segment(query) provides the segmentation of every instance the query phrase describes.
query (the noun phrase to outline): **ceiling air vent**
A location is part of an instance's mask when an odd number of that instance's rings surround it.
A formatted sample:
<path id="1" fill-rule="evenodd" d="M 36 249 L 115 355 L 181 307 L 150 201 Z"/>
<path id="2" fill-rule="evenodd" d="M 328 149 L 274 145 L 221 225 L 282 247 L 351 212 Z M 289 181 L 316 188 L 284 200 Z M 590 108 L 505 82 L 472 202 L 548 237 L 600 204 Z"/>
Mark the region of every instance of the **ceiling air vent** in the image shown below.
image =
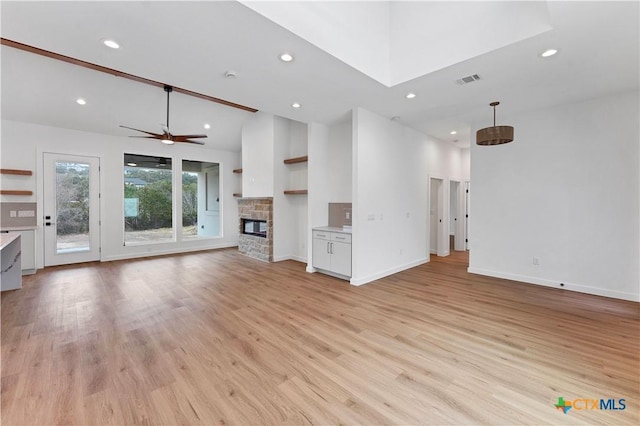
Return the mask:
<path id="1" fill-rule="evenodd" d="M 480 80 L 480 76 L 476 74 L 473 75 L 464 77 L 455 81 L 457 84 L 462 85 L 474 82 L 478 80 Z"/>

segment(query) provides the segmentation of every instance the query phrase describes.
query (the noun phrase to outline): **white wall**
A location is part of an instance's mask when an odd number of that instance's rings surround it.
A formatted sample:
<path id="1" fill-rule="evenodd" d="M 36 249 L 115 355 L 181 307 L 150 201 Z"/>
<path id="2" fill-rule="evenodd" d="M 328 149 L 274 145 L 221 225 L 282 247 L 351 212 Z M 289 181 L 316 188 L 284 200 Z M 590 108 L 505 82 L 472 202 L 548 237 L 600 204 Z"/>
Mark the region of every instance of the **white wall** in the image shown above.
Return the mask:
<path id="1" fill-rule="evenodd" d="M 36 174 L 30 178 L 29 189 L 34 190 L 34 197 L 21 197 L 20 201 L 37 201 L 38 211 L 42 213 L 43 189 L 42 174 L 42 152 L 50 152 L 99 157 L 101 165 L 101 214 L 102 226 L 101 233 L 102 261 L 212 248 L 236 246 L 238 237 L 237 203 L 232 195 L 234 185 L 226 185 L 233 180 L 232 169 L 239 167 L 240 159 L 239 153 L 215 150 L 186 144 L 164 145 L 155 141 L 118 137 L 18 122 L 2 120 L 0 167 L 34 170 Z M 148 155 L 166 156 L 173 158 L 174 172 L 179 170 L 183 159 L 220 163 L 222 192 L 222 237 L 179 242 L 132 246 L 123 246 L 124 237 L 123 214 L 123 156 L 124 152 Z M 39 213 L 36 238 L 38 267 L 43 268 L 43 216 Z M 1 201 L 16 201 L 14 197 L 2 196 Z"/>
<path id="2" fill-rule="evenodd" d="M 291 223 L 293 219 L 291 211 L 288 206 L 288 201 L 283 192 L 288 187 L 289 175 L 283 160 L 289 157 L 289 141 L 290 137 L 289 124 L 289 120 L 281 117 L 273 116 L 274 129 L 273 138 L 273 156 L 271 159 L 263 158 L 264 162 L 271 161 L 273 172 L 272 180 L 273 192 L 273 257 L 274 261 L 278 261 L 290 258 L 293 244 Z"/>
<path id="3" fill-rule="evenodd" d="M 334 124 L 329 127 L 329 138 L 326 144 L 329 156 L 329 161 L 327 171 L 324 175 L 322 180 L 319 184 L 327 185 L 330 189 L 328 202 L 342 202 L 347 203 L 352 201 L 353 171 L 352 158 L 353 154 L 352 129 L 352 118 L 350 113 L 348 119 L 342 121 Z M 328 212 L 328 205 L 326 209 Z"/>
<path id="4" fill-rule="evenodd" d="M 461 166 L 461 174 L 460 178 L 464 181 L 468 181 L 470 178 L 470 148 L 465 148 L 460 150 Z"/>
<path id="5" fill-rule="evenodd" d="M 639 100 L 637 91 L 509 117 L 507 122 L 515 128 L 514 143 L 490 147 L 473 146 L 471 171 L 473 212 L 471 216 L 471 233 L 470 272 L 556 287 L 564 282 L 564 289 L 639 301 L 639 263 Z M 533 265 L 533 257 L 539 258 L 539 266 Z"/>
<path id="6" fill-rule="evenodd" d="M 308 150 L 309 154 L 308 175 L 309 194 L 308 199 L 308 229 L 328 225 L 328 203 L 333 202 L 352 202 L 352 121 L 351 112 L 342 120 L 329 126 L 313 123 L 308 125 Z M 314 270 L 311 265 L 312 257 L 312 237 L 310 233 L 307 237 L 307 258 L 309 262 L 306 270 L 310 272 Z"/>
<path id="7" fill-rule="evenodd" d="M 419 132 L 358 107 L 353 114 L 353 269 L 352 284 L 359 285 L 426 262 L 429 258 L 428 206 L 429 176 L 443 179 L 444 220 L 442 225 L 445 236 L 448 223 L 449 178 L 462 175 L 460 149 L 445 142 L 435 140 Z"/>
<path id="8" fill-rule="evenodd" d="M 273 161 L 274 155 L 274 115 L 262 112 L 257 112 L 243 123 L 242 132 L 242 166 L 243 170 L 242 179 L 242 193 L 243 197 L 273 197 L 274 191 L 274 165 Z"/>
<path id="9" fill-rule="evenodd" d="M 292 220 L 289 226 L 291 234 L 291 249 L 290 258 L 298 261 L 307 262 L 307 246 L 310 233 L 308 225 L 308 195 L 290 195 L 286 197 Z M 308 154 L 308 124 L 289 120 L 289 129 L 290 133 L 289 144 L 289 153 L 288 158 L 300 157 Z M 308 162 L 288 165 L 286 167 L 289 178 L 289 189 L 308 189 Z"/>

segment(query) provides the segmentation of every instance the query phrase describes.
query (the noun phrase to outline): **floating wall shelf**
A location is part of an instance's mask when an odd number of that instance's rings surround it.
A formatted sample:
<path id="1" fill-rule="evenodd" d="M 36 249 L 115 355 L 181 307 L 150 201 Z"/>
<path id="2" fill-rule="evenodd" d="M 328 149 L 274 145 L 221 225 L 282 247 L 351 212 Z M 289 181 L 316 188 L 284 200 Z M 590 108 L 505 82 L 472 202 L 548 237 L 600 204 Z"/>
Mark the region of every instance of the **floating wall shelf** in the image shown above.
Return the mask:
<path id="1" fill-rule="evenodd" d="M 237 169 L 235 169 L 234 168 L 233 173 L 239 174 L 243 173 L 243 169 L 241 168 Z"/>
<path id="2" fill-rule="evenodd" d="M 233 193 L 233 196 L 236 197 L 242 197 L 242 194 L 240 193 Z"/>
<path id="3" fill-rule="evenodd" d="M 308 194 L 308 190 L 306 189 L 302 189 L 304 190 L 285 190 L 284 193 L 286 195 L 304 195 Z"/>
<path id="4" fill-rule="evenodd" d="M 306 162 L 308 161 L 308 156 L 300 156 L 302 157 L 298 157 L 286 159 L 284 161 L 285 164 L 290 164 Z"/>
<path id="5" fill-rule="evenodd" d="M 29 190 L 0 190 L 0 195 L 10 195 L 25 196 L 29 196 L 33 195 L 33 192 Z"/>
<path id="6" fill-rule="evenodd" d="M 31 170 L 27 170 L 9 169 L 0 169 L 0 174 L 6 174 L 17 175 L 30 176 L 33 174 Z"/>

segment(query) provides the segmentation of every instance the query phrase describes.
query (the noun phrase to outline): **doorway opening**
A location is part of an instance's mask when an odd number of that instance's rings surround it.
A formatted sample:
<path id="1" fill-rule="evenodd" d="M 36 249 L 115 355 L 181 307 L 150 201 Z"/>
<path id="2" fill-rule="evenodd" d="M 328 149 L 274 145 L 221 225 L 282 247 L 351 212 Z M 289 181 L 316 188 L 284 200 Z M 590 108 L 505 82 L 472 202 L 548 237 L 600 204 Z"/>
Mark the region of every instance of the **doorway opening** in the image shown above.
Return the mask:
<path id="1" fill-rule="evenodd" d="M 444 179 L 440 178 L 431 177 L 429 187 L 429 252 L 441 256 L 447 256 L 449 253 L 449 244 L 448 233 L 445 227 L 446 223 L 445 216 L 445 202 Z"/>

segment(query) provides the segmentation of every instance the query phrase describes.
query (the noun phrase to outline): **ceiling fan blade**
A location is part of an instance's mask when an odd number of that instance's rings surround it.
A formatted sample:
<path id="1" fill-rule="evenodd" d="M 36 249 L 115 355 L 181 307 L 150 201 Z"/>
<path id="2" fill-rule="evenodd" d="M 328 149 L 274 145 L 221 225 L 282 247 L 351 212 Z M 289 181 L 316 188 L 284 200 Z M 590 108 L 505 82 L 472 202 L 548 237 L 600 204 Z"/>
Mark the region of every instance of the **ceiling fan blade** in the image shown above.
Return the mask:
<path id="1" fill-rule="evenodd" d="M 187 143 L 195 144 L 200 145 L 204 145 L 204 142 L 185 139 L 176 140 L 174 136 L 174 142 Z"/>
<path id="2" fill-rule="evenodd" d="M 136 131 L 144 133 L 158 137 L 162 137 L 164 135 L 147 131 L 134 128 L 126 126 L 120 125 L 120 127 L 127 129 Z"/>
<path id="3" fill-rule="evenodd" d="M 143 138 L 156 139 L 160 140 L 164 139 L 164 135 L 156 135 L 152 136 L 128 136 L 131 138 Z"/>
<path id="4" fill-rule="evenodd" d="M 194 134 L 190 135 L 173 135 L 174 138 L 193 139 L 203 138 L 207 138 L 208 136 L 204 134 Z"/>

